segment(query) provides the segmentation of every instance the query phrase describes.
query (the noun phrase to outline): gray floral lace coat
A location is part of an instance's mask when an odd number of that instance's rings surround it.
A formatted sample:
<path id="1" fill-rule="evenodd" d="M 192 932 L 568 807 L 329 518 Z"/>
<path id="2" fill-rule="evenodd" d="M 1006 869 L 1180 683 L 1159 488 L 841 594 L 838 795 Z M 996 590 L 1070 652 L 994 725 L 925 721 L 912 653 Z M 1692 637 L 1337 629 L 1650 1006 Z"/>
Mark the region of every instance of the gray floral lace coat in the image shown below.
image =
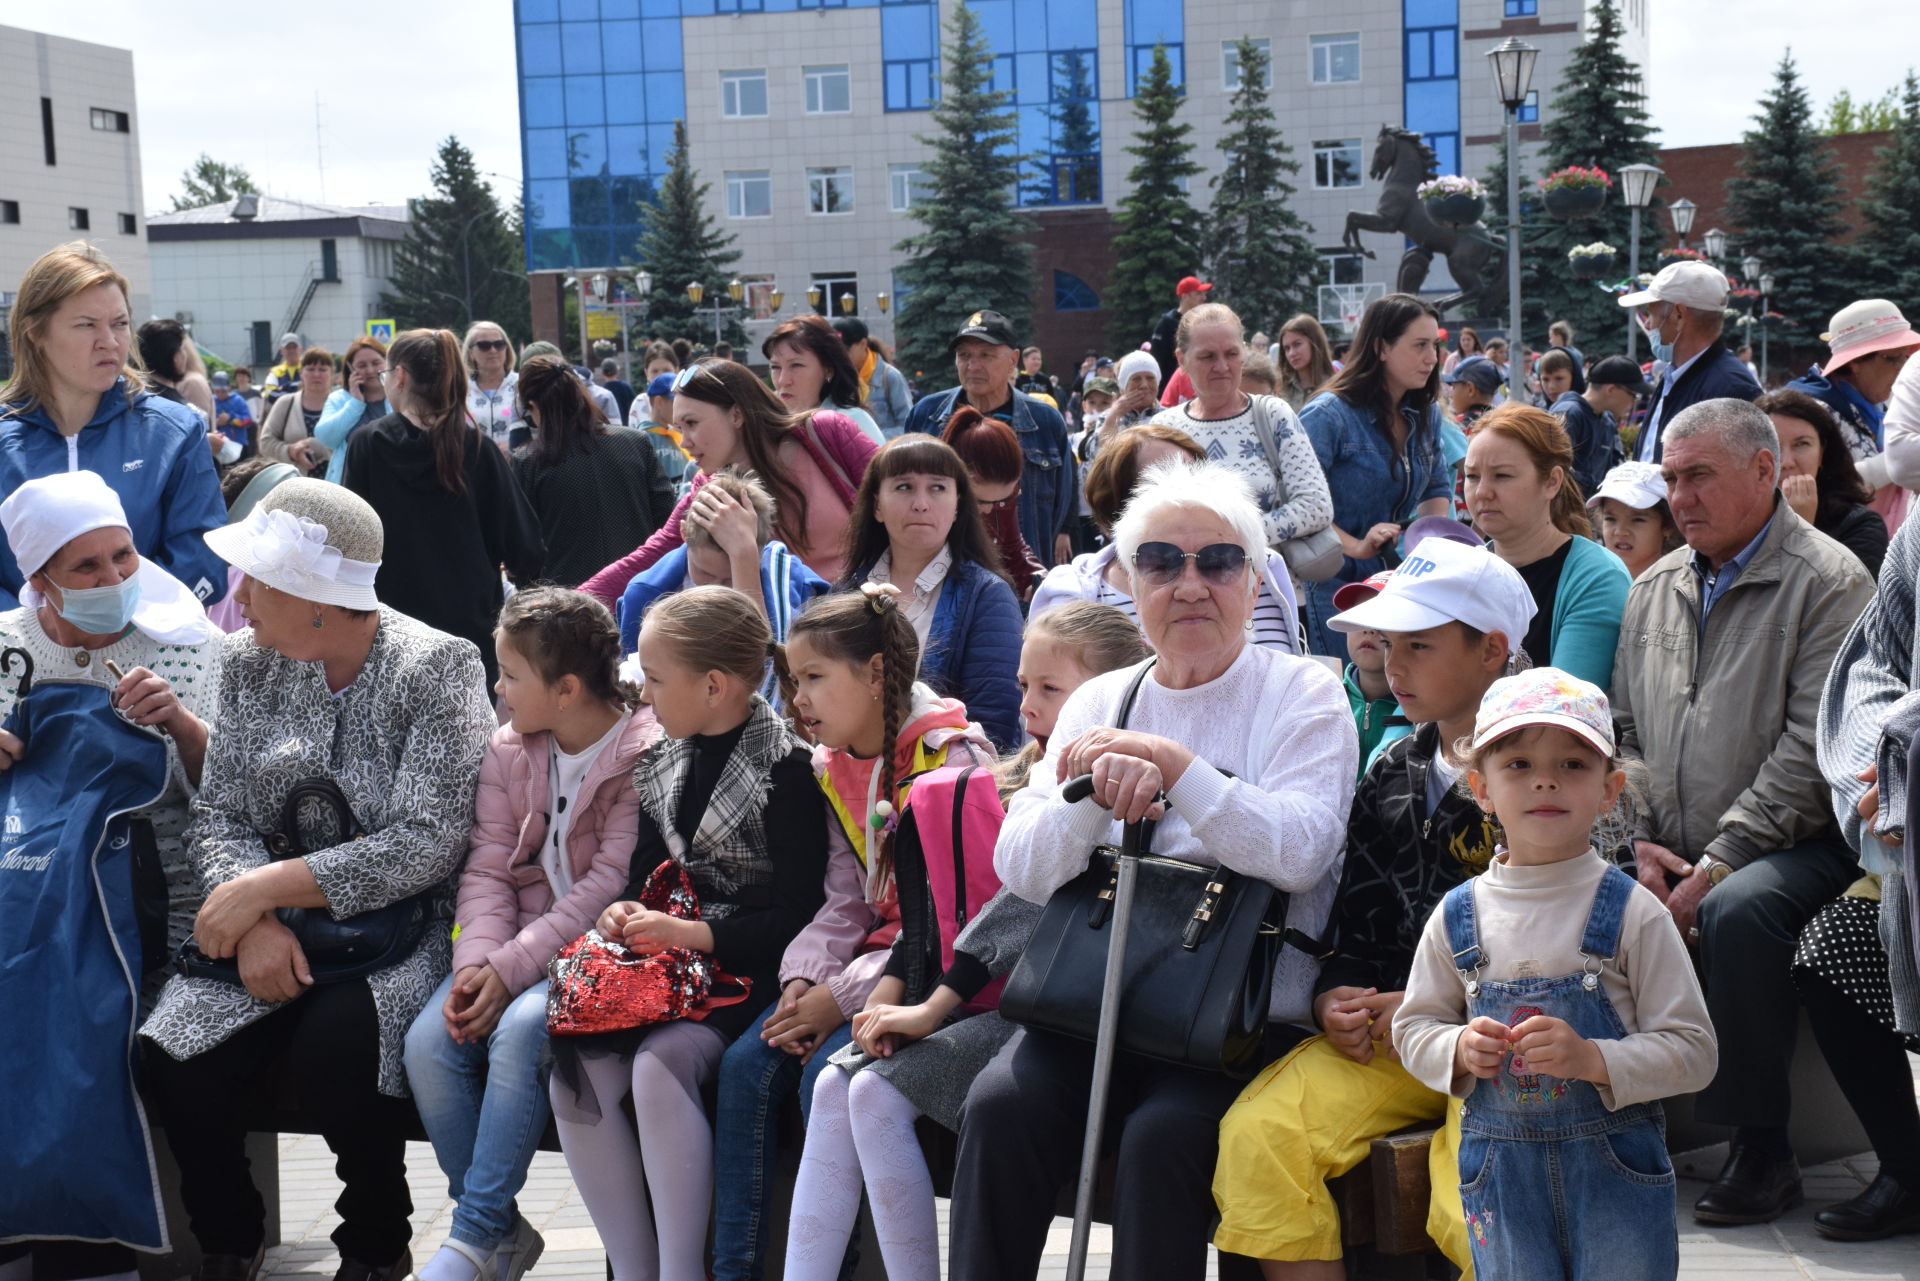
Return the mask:
<path id="1" fill-rule="evenodd" d="M 369 977 L 380 1026 L 380 1092 L 406 1095 L 402 1056 L 406 1031 L 449 968 L 453 885 L 468 848 L 479 768 L 495 722 L 475 646 L 384 607 L 374 645 L 358 678 L 336 697 L 327 690 L 320 664 L 294 661 L 254 643 L 249 630 L 228 637 L 220 675 L 218 719 L 186 837 L 193 866 L 206 891 L 268 861 L 265 835 L 277 830 L 283 800 L 296 781 L 317 776 L 331 777 L 347 797 L 367 837 L 310 854 L 306 860 L 335 917 L 347 918 L 427 890 L 437 890 L 435 921 L 410 957 Z M 175 976 L 140 1032 L 180 1061 L 207 1050 L 280 1006 L 218 980 Z"/>

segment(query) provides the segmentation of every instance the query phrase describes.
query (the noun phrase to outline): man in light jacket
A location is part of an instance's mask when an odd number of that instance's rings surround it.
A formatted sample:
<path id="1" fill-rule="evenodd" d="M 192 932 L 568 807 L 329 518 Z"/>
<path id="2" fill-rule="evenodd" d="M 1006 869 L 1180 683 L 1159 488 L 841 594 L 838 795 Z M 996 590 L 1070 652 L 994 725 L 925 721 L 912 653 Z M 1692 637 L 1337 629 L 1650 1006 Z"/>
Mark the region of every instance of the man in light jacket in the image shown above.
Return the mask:
<path id="1" fill-rule="evenodd" d="M 1814 914 L 1859 876 L 1854 857 L 1836 827 L 1828 789 L 1816 764 L 1817 718 L 1824 681 L 1843 640 L 1873 594 L 1873 584 L 1854 555 L 1798 517 L 1777 493 L 1779 440 L 1767 416 L 1743 400 L 1720 398 L 1693 405 L 1666 424 L 1663 463 L 1671 508 L 1688 545 L 1664 556 L 1632 585 L 1619 637 L 1612 693 L 1622 755 L 1645 760 L 1650 792 L 1636 819 L 1635 851 L 1641 883 L 1667 903 L 1676 925 L 1698 950 L 1705 991 L 1722 1050 L 1720 1072 L 1696 1101 L 1697 1118 L 1735 1127 L 1730 1159 L 1694 1207 L 1696 1220 L 1717 1224 L 1766 1222 L 1801 1199 L 1799 1172 L 1787 1134 L 1790 1065 L 1798 1015 L 1789 970 L 1799 933 Z"/>

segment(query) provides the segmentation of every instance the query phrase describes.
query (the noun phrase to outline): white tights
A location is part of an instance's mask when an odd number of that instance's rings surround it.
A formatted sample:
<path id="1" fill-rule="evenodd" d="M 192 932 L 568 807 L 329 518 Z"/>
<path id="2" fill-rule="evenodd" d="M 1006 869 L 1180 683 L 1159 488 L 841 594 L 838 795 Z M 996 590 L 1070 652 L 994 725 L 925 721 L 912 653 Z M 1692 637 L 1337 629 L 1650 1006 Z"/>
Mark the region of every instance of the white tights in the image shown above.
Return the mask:
<path id="1" fill-rule="evenodd" d="M 889 1281 L 940 1281 L 935 1190 L 913 1126 L 920 1112 L 884 1078 L 869 1070 L 850 1075 L 831 1065 L 819 1074 L 793 1201 L 784 1276 L 790 1281 L 835 1281 L 858 1215 L 863 1181 Z"/>
<path id="2" fill-rule="evenodd" d="M 598 1104 L 599 1116 L 594 1118 L 556 1073 L 550 1086 L 557 1131 L 570 1169 L 607 1252 L 616 1281 L 706 1281 L 705 1251 L 713 1180 L 712 1131 L 701 1100 L 702 1086 L 713 1078 L 726 1044 L 721 1036 L 703 1024 L 684 1020 L 663 1024 L 649 1032 L 630 1061 L 612 1054 L 581 1059 L 579 1067 Z M 639 1128 L 628 1126 L 620 1104 L 630 1091 Z"/>

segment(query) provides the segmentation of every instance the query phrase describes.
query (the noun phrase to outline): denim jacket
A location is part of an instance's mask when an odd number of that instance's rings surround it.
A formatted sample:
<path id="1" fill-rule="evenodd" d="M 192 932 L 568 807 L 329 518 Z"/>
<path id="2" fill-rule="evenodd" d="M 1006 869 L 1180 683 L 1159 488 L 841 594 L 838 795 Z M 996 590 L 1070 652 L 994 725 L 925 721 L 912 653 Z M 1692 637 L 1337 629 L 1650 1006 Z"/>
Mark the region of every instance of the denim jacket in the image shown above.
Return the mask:
<path id="1" fill-rule="evenodd" d="M 1058 410 L 1015 391 L 1011 424 L 1023 449 L 1024 463 L 1019 499 L 1021 534 L 1045 566 L 1053 566 L 1055 536 L 1068 528 L 1075 515 L 1079 485 L 1077 467 L 1068 444 L 1064 421 Z M 957 387 L 921 398 L 907 415 L 906 430 L 940 435 L 963 391 Z"/>
<path id="2" fill-rule="evenodd" d="M 1323 392 L 1310 400 L 1299 416 L 1324 472 L 1334 507 L 1334 524 L 1357 539 L 1374 525 L 1383 522 L 1406 523 L 1421 502 L 1435 498 L 1450 498 L 1452 491 L 1450 471 L 1441 446 L 1442 417 L 1438 404 L 1430 405 L 1423 422 L 1404 403 L 1401 410 L 1409 425 L 1404 457 L 1394 458 L 1389 439 L 1376 427 L 1372 408 L 1350 404 L 1331 392 Z M 1379 557 L 1364 561 L 1347 560 L 1339 579 L 1354 582 L 1386 567 Z"/>

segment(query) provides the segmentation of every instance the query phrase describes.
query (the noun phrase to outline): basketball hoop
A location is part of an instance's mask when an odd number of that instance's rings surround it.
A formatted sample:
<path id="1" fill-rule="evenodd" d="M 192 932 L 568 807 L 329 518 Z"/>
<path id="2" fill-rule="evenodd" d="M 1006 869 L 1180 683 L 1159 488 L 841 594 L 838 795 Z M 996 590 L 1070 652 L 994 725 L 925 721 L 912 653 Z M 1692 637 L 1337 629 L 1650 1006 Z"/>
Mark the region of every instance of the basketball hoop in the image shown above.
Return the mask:
<path id="1" fill-rule="evenodd" d="M 1360 313 L 1349 311 L 1342 314 L 1343 323 L 1346 329 L 1351 333 L 1355 328 L 1360 318 Z"/>

